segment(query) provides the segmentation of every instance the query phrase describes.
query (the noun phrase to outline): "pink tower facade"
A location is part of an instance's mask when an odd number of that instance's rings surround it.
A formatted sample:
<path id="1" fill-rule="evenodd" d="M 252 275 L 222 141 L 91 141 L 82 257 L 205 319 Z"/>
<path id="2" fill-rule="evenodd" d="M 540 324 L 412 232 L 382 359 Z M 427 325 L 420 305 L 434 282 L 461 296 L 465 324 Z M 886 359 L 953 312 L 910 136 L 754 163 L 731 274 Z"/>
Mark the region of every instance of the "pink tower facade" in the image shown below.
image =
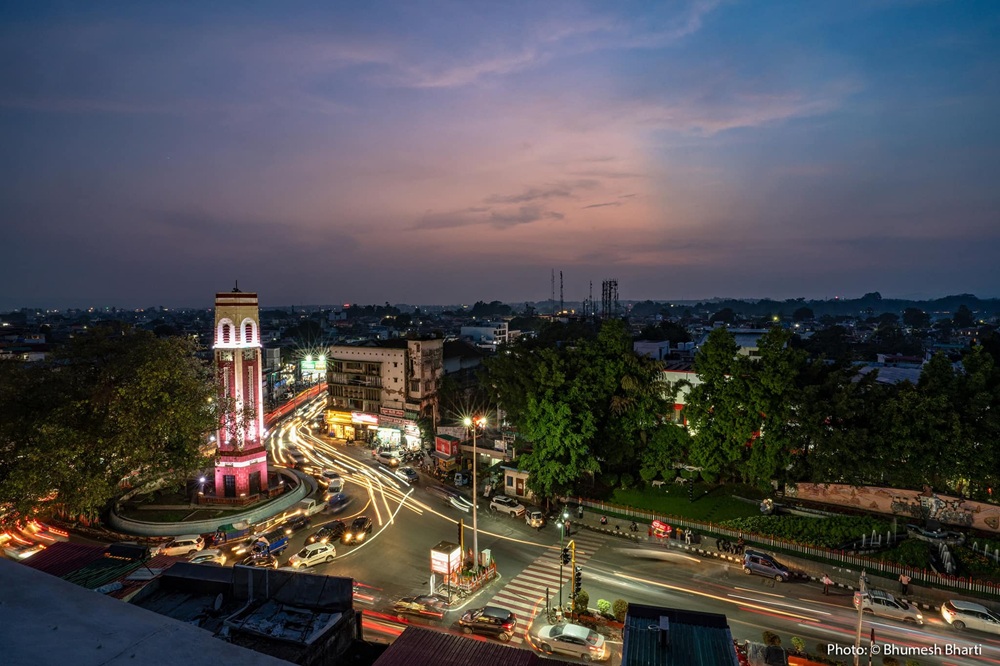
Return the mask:
<path id="1" fill-rule="evenodd" d="M 263 443 L 264 421 L 262 394 L 262 356 L 260 335 L 258 298 L 256 293 L 245 293 L 234 289 L 232 293 L 216 293 L 215 306 L 214 352 L 218 392 L 220 420 L 217 436 L 218 450 L 215 472 L 215 496 L 228 498 L 248 498 L 267 491 L 267 453 Z"/>

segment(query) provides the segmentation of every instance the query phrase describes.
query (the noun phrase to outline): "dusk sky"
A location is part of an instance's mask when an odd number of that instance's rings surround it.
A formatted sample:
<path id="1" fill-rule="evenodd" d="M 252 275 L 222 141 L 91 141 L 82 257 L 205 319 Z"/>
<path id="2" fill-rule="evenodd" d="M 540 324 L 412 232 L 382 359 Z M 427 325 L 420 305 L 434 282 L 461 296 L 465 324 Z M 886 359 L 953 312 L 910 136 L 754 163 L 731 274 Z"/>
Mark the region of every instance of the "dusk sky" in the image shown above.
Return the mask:
<path id="1" fill-rule="evenodd" d="M 605 279 L 617 278 L 621 299 L 808 298 L 857 297 L 874 290 L 886 297 L 1000 296 L 1000 2 L 843 1 L 703 2 L 249 2 L 6 2 L 0 10 L 0 307 L 203 306 L 234 285 L 260 294 L 262 305 L 338 303 L 453 303 L 547 300 L 552 269 L 564 273 L 566 300 L 582 300 Z"/>

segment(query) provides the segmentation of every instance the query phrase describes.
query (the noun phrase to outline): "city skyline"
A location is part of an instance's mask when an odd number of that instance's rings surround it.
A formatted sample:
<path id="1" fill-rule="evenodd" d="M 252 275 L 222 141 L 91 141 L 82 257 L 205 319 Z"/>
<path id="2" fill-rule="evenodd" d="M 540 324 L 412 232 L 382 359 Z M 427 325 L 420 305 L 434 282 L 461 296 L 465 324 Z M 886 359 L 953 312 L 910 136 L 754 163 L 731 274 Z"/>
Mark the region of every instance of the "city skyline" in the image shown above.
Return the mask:
<path id="1" fill-rule="evenodd" d="M 949 3 L 873 0 L 860 3 L 465 3 L 301 4 L 294 7 L 216 3 L 211 9 L 146 3 L 36 3 L 0 9 L 0 130 L 5 259 L 0 265 L 0 307 L 200 307 L 237 280 L 272 304 L 538 302 L 550 298 L 551 271 L 563 272 L 565 301 L 581 301 L 605 279 L 618 279 L 621 300 L 706 300 L 714 298 L 855 298 L 875 290 L 887 297 L 922 299 L 962 293 L 1000 297 L 1000 196 L 995 185 L 1000 171 L 1000 6 L 986 2 Z"/>

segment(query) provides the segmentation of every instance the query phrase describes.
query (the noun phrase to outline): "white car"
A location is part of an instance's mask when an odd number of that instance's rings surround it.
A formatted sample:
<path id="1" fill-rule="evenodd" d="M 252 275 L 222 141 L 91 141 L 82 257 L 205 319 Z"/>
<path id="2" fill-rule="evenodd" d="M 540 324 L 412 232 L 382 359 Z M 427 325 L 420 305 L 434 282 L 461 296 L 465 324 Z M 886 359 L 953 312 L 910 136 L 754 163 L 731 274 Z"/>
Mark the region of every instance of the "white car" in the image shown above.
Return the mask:
<path id="1" fill-rule="evenodd" d="M 395 472 L 396 476 L 406 482 L 412 484 L 418 481 L 419 477 L 416 471 L 411 467 L 405 466 L 398 468 Z"/>
<path id="2" fill-rule="evenodd" d="M 954 628 L 960 630 L 967 628 L 1000 635 L 1000 615 L 977 603 L 955 600 L 950 600 L 941 605 L 941 613 L 944 620 Z"/>
<path id="3" fill-rule="evenodd" d="M 321 480 L 327 485 L 329 493 L 337 493 L 342 491 L 344 482 L 340 474 L 333 470 L 329 469 L 324 469 L 321 475 Z"/>
<path id="4" fill-rule="evenodd" d="M 490 505 L 490 509 L 499 513 L 508 515 L 514 517 L 524 515 L 526 511 L 525 507 L 512 498 L 502 495 L 498 495 L 492 498 Z"/>
<path id="5" fill-rule="evenodd" d="M 587 661 L 602 661 L 610 657 L 604 637 L 593 630 L 580 625 L 570 624 L 548 625 L 542 627 L 538 634 L 538 644 L 540 649 L 547 654 L 558 653 L 564 654 Z"/>
<path id="6" fill-rule="evenodd" d="M 205 540 L 199 535 L 185 535 L 175 537 L 170 541 L 153 549 L 155 555 L 179 556 L 188 555 L 192 555 L 196 552 L 205 548 Z"/>
<path id="7" fill-rule="evenodd" d="M 27 544 L 25 545 L 11 545 L 4 548 L 3 551 L 9 558 L 21 560 L 26 559 L 45 549 L 44 544 Z"/>
<path id="8" fill-rule="evenodd" d="M 227 557 L 220 549 L 205 549 L 198 552 L 189 558 L 189 562 L 197 564 L 214 564 L 223 565 L 227 562 Z"/>
<path id="9" fill-rule="evenodd" d="M 397 467 L 399 464 L 402 457 L 402 452 L 397 450 L 383 450 L 376 453 L 376 460 L 380 463 L 389 467 Z"/>
<path id="10" fill-rule="evenodd" d="M 290 557 L 288 562 L 289 566 L 300 568 L 312 566 L 322 563 L 328 563 L 332 561 L 336 555 L 335 547 L 331 544 L 327 543 L 315 543 L 304 546 L 297 554 Z"/>

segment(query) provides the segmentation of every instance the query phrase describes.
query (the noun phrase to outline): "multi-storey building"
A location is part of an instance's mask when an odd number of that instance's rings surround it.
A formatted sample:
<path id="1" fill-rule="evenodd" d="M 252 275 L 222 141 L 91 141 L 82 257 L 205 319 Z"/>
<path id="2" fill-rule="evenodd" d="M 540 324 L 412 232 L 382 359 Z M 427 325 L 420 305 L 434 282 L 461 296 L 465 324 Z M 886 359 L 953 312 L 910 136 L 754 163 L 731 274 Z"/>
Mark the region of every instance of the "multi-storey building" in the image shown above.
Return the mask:
<path id="1" fill-rule="evenodd" d="M 326 419 L 328 429 L 335 437 L 392 445 L 400 444 L 413 448 L 420 447 L 421 437 L 417 419 L 437 420 L 437 390 L 439 380 L 443 374 L 443 339 L 393 339 L 383 341 L 370 341 L 360 345 L 336 345 L 329 347 L 327 357 L 328 407 Z"/>
<path id="2" fill-rule="evenodd" d="M 463 339 L 468 339 L 473 342 L 476 346 L 495 352 L 498 347 L 508 342 L 508 322 L 504 321 L 498 321 L 496 322 L 488 322 L 478 326 L 462 326 L 460 330 L 460 334 Z"/>

